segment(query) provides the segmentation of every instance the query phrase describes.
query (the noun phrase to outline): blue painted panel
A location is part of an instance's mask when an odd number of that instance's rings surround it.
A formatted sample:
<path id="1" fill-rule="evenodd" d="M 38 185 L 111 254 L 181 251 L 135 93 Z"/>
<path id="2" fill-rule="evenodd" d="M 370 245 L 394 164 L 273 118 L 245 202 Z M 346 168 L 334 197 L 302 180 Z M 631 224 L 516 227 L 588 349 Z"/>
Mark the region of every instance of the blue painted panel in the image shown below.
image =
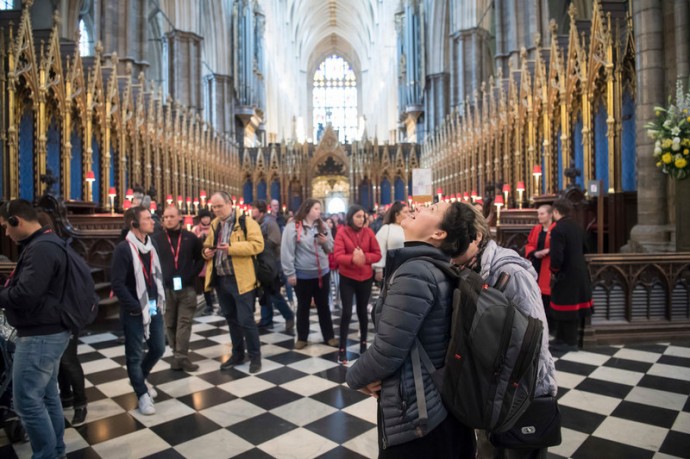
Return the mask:
<path id="1" fill-rule="evenodd" d="M 32 108 L 26 108 L 20 120 L 19 133 L 19 197 L 27 200 L 32 201 L 34 197 L 34 125 L 34 114 Z"/>
<path id="2" fill-rule="evenodd" d="M 257 185 L 257 199 L 260 200 L 266 200 L 267 198 L 267 184 L 265 180 L 266 179 L 261 179 L 259 183 Z"/>
<path id="3" fill-rule="evenodd" d="M 62 176 L 60 156 L 60 132 L 59 127 L 55 119 L 53 118 L 48 126 L 47 137 L 47 152 L 46 163 L 47 169 L 49 169 L 55 177 L 59 178 Z M 53 191 L 59 196 L 61 193 L 60 185 L 61 180 L 58 179 L 53 187 Z"/>
<path id="4" fill-rule="evenodd" d="M 83 200 L 83 191 L 82 180 L 83 150 L 82 140 L 76 128 L 71 132 L 70 142 L 72 146 L 70 166 L 70 198 L 74 200 Z"/>
<path id="5" fill-rule="evenodd" d="M 381 183 L 381 205 L 387 205 L 391 203 L 391 184 L 388 178 L 384 178 Z"/>
<path id="6" fill-rule="evenodd" d="M 560 128 L 558 132 L 557 145 L 557 163 L 558 177 L 557 181 L 558 185 L 558 190 L 563 190 L 564 186 L 563 181 L 563 171 L 562 156 L 562 152 L 563 148 L 561 139 L 562 131 Z"/>
<path id="7" fill-rule="evenodd" d="M 243 194 L 244 202 L 247 203 L 252 203 L 253 201 L 253 191 L 252 189 L 253 185 L 251 181 L 247 180 L 244 185 L 243 188 Z"/>
<path id="8" fill-rule="evenodd" d="M 584 156 L 583 137 L 582 133 L 583 123 L 582 118 L 580 113 L 573 128 L 573 144 L 574 150 L 575 166 L 582 172 L 584 169 Z M 576 183 L 584 188 L 584 179 L 581 174 L 577 179 Z M 569 168 L 569 164 L 565 166 Z"/>
<path id="9" fill-rule="evenodd" d="M 110 151 L 110 161 L 109 182 L 109 186 L 117 187 L 118 185 L 116 177 L 116 164 L 115 151 L 113 146 L 111 144 Z"/>
<path id="10" fill-rule="evenodd" d="M 92 168 L 95 176 L 95 180 L 92 185 L 93 191 L 93 202 L 100 203 L 100 188 L 102 179 L 101 176 L 101 158 L 100 147 L 94 133 L 92 137 Z"/>
<path id="11" fill-rule="evenodd" d="M 401 177 L 397 176 L 395 180 L 394 185 L 394 199 L 397 201 L 404 201 L 405 199 L 405 184 Z"/>
<path id="12" fill-rule="evenodd" d="M 632 96 L 628 90 L 623 94 L 622 111 L 622 186 L 623 191 L 637 191 L 636 163 L 636 140 L 635 117 L 635 103 Z"/>
<path id="13" fill-rule="evenodd" d="M 290 208 L 293 212 L 297 212 L 302 203 L 302 199 L 300 195 L 296 194 L 294 195 L 293 195 L 290 201 Z"/>
<path id="14" fill-rule="evenodd" d="M 270 192 L 270 194 L 272 199 L 280 200 L 280 181 L 276 179 L 271 183 Z"/>
<path id="15" fill-rule="evenodd" d="M 609 183 L 608 150 L 607 127 L 606 121 L 607 115 L 607 111 L 605 106 L 601 105 L 594 118 L 594 141 L 595 163 L 595 179 L 603 181 L 603 189 L 608 191 Z"/>
<path id="16" fill-rule="evenodd" d="M 359 198 L 360 196 L 359 204 L 367 210 L 367 211 L 373 207 L 372 199 L 371 198 L 370 185 L 368 182 L 364 182 L 359 185 Z"/>

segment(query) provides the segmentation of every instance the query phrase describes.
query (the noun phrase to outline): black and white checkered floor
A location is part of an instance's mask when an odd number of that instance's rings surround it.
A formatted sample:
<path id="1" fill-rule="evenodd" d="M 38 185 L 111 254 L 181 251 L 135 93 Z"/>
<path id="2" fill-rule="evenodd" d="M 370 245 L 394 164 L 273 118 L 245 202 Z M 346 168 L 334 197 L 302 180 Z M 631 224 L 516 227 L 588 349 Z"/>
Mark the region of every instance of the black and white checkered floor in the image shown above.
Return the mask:
<path id="1" fill-rule="evenodd" d="M 337 350 L 322 344 L 314 312 L 309 346 L 299 351 L 293 350 L 294 337 L 283 333 L 284 325 L 278 314 L 273 331 L 262 332 L 263 370 L 255 375 L 249 375 L 247 363 L 229 371 L 219 371 L 219 364 L 230 354 L 230 340 L 224 320 L 218 316 L 198 317 L 193 328 L 191 357 L 201 368 L 192 374 L 169 370 L 170 350 L 155 367 L 149 379 L 156 387 L 159 395 L 155 402 L 157 413 L 152 416 L 140 416 L 126 373 L 123 347 L 112 332 L 82 337 L 79 352 L 86 376 L 89 402 L 87 422 L 78 428 L 66 428 L 65 438 L 69 458 L 227 458 L 231 457 L 328 458 L 376 457 L 377 453 L 375 400 L 349 389 L 344 382 L 346 369 L 336 363 Z M 655 344 L 605 347 L 557 356 L 559 394 L 563 420 L 563 444 L 550 450 L 549 457 L 602 458 L 653 458 L 690 457 L 690 345 Z M 30 458 L 29 443 L 10 444 L 3 431 L 0 435 L 0 458 Z M 356 321 L 351 328 L 351 360 L 358 356 Z M 72 419 L 72 410 L 66 410 L 66 420 Z"/>

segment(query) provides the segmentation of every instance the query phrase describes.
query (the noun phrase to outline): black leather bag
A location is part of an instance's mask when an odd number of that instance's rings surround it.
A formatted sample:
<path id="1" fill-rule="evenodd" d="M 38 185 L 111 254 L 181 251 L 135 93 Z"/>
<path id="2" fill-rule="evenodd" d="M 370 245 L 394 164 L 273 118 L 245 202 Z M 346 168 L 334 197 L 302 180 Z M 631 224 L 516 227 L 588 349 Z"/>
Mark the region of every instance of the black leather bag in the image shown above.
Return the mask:
<path id="1" fill-rule="evenodd" d="M 515 424 L 508 431 L 489 434 L 489 440 L 496 447 L 510 449 L 536 449 L 559 445 L 561 441 L 561 419 L 560 412 L 556 398 L 548 396 L 536 398 L 532 401 L 528 408 Z"/>

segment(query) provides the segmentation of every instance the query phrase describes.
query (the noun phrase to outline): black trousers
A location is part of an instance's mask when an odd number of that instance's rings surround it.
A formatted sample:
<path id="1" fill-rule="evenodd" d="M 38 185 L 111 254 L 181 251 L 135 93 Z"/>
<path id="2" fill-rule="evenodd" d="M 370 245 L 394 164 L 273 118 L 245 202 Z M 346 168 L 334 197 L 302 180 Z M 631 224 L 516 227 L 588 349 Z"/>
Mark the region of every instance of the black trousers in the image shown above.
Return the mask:
<path id="1" fill-rule="evenodd" d="M 556 339 L 561 341 L 568 345 L 578 345 L 578 331 L 579 319 L 573 320 L 555 320 L 555 325 L 556 331 L 555 335 Z"/>
<path id="2" fill-rule="evenodd" d="M 66 399 L 73 397 L 75 408 L 81 408 L 86 406 L 87 402 L 85 391 L 85 383 L 83 370 L 77 355 L 78 337 L 73 334 L 70 338 L 69 342 L 60 362 L 58 377 L 58 381 L 61 399 Z"/>
<path id="3" fill-rule="evenodd" d="M 476 445 L 474 431 L 458 422 L 450 413 L 443 422 L 425 436 L 399 445 L 390 446 L 386 449 L 381 449 L 381 426 L 379 422 L 379 459 L 411 459 L 428 458 L 441 459 L 446 458 L 451 459 L 475 459 Z"/>
<path id="4" fill-rule="evenodd" d="M 309 333 L 309 320 L 311 301 L 313 297 L 315 303 L 322 335 L 325 342 L 335 337 L 334 333 L 328 298 L 330 291 L 330 272 L 322 277 L 320 287 L 318 279 L 297 279 L 297 283 L 295 287 L 295 291 L 297 298 L 297 339 L 301 341 L 307 341 Z"/>
<path id="5" fill-rule="evenodd" d="M 367 339 L 368 319 L 367 308 L 371 292 L 373 278 L 362 281 L 358 281 L 341 275 L 340 286 L 340 295 L 342 307 L 340 325 L 340 348 L 345 349 L 347 345 L 347 338 L 352 315 L 353 296 L 356 300 L 357 316 L 359 321 L 360 335 L 360 340 L 365 343 Z"/>

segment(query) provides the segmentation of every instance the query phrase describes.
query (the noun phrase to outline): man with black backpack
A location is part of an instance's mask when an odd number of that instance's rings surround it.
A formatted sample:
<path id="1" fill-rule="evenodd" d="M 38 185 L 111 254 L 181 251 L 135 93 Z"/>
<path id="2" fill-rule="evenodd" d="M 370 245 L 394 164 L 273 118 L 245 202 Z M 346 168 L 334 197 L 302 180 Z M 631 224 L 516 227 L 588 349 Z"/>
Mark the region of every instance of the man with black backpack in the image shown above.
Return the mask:
<path id="1" fill-rule="evenodd" d="M 294 314 L 287 303 L 280 291 L 281 284 L 280 279 L 280 255 L 281 233 L 275 217 L 271 214 L 267 214 L 267 205 L 265 201 L 259 200 L 254 203 L 252 209 L 252 217 L 260 224 L 265 246 L 264 251 L 268 252 L 269 257 L 266 257 L 272 262 L 275 267 L 275 275 L 272 281 L 266 285 L 262 285 L 263 293 L 259 301 L 261 306 L 261 319 L 258 324 L 259 328 L 273 327 L 273 307 L 275 307 L 282 315 L 285 320 L 285 332 L 290 333 L 294 328 Z"/>
<path id="2" fill-rule="evenodd" d="M 64 245 L 62 241 L 51 229 L 41 226 L 36 212 L 30 202 L 22 199 L 15 199 L 0 207 L 0 224 L 9 238 L 19 245 L 21 253 L 15 269 L 0 292 L 0 307 L 4 308 L 10 325 L 16 328 L 18 334 L 13 369 L 13 393 L 15 408 L 23 423 L 29 438 L 34 457 L 61 457 L 65 455 L 64 432 L 65 423 L 58 390 L 57 377 L 61 357 L 67 346 L 71 334 L 62 321 L 62 301 L 67 278 L 68 262 L 66 252 L 55 245 Z"/>

